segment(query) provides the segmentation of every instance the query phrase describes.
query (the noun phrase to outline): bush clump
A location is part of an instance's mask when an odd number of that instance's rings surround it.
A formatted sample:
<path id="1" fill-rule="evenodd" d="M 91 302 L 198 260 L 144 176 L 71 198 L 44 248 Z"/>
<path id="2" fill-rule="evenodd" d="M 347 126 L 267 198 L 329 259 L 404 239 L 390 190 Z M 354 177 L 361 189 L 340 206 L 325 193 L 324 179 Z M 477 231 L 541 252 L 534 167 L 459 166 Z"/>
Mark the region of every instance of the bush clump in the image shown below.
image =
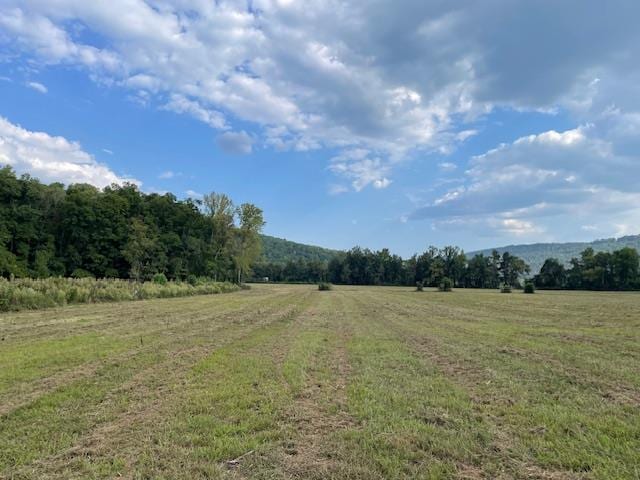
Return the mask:
<path id="1" fill-rule="evenodd" d="M 512 288 L 511 286 L 507 284 L 503 284 L 500 290 L 501 293 L 512 293 Z"/>
<path id="2" fill-rule="evenodd" d="M 534 294 L 535 292 L 535 287 L 533 282 L 529 280 L 525 282 L 523 292 L 527 294 Z"/>
<path id="3" fill-rule="evenodd" d="M 424 285 L 422 281 L 418 281 L 417 283 L 416 281 L 416 291 L 420 292 L 424 291 Z"/>
<path id="4" fill-rule="evenodd" d="M 327 291 L 332 290 L 332 284 L 327 282 L 320 282 L 318 285 L 318 290 L 321 291 Z"/>
<path id="5" fill-rule="evenodd" d="M 72 279 L 73 278 L 94 278 L 92 274 L 86 270 L 85 270 L 81 268 L 76 268 L 71 274 Z"/>
<path id="6" fill-rule="evenodd" d="M 150 282 L 139 282 L 115 279 L 71 278 L 59 278 L 33 279 L 25 278 L 8 280 L 0 277 L 0 311 L 13 311 L 29 309 L 37 309 L 83 303 L 92 303 L 175 297 L 209 294 L 225 293 L 239 290 L 238 286 L 228 282 L 216 282 L 209 280 L 199 280 L 196 285 L 182 282 L 169 282 L 163 274 L 165 282 L 154 279 Z"/>
<path id="7" fill-rule="evenodd" d="M 153 283 L 161 285 L 166 285 L 168 282 L 168 280 L 164 273 L 158 273 L 154 275 L 152 279 Z"/>
<path id="8" fill-rule="evenodd" d="M 446 277 L 444 277 L 440 283 L 438 289 L 442 292 L 451 292 L 453 288 L 453 282 L 450 278 Z"/>

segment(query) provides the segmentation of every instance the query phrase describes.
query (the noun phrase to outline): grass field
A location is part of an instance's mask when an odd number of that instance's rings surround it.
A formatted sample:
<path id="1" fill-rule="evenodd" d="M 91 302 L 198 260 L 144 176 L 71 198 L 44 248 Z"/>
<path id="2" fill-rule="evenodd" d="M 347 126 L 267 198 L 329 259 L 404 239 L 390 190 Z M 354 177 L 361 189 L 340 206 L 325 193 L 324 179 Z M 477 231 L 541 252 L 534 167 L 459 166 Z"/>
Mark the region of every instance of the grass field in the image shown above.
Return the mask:
<path id="1" fill-rule="evenodd" d="M 563 292 L 506 295 L 491 291 L 417 292 L 404 288 L 340 287 L 324 293 L 311 286 L 261 286 L 231 294 L 68 307 L 0 316 L 0 479 L 95 478 L 415 479 L 439 478 L 640 479 L 640 294 Z"/>

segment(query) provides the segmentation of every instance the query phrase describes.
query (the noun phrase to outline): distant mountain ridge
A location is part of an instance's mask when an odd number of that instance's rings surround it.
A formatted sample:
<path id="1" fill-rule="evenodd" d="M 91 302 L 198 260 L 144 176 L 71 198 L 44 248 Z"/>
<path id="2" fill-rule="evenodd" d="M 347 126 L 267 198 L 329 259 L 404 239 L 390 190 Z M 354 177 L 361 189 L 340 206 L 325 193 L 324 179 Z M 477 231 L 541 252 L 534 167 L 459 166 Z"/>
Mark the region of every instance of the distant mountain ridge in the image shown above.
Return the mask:
<path id="1" fill-rule="evenodd" d="M 640 252 L 640 235 L 631 235 L 618 238 L 601 239 L 590 242 L 546 243 L 511 245 L 495 248 L 499 253 L 508 252 L 524 259 L 531 267 L 533 273 L 537 273 L 544 262 L 548 258 L 556 258 L 566 264 L 574 257 L 579 257 L 580 253 L 587 248 L 591 247 L 596 251 L 608 251 L 608 252 L 626 247 L 634 248 Z M 486 255 L 491 254 L 493 248 L 466 253 L 468 258 L 480 253 Z"/>
<path id="2" fill-rule="evenodd" d="M 322 261 L 328 261 L 340 252 L 339 251 L 311 245 L 303 244 L 267 235 L 262 235 L 262 260 L 271 263 L 286 263 L 290 261 L 304 260 L 307 261 L 315 260 Z"/>

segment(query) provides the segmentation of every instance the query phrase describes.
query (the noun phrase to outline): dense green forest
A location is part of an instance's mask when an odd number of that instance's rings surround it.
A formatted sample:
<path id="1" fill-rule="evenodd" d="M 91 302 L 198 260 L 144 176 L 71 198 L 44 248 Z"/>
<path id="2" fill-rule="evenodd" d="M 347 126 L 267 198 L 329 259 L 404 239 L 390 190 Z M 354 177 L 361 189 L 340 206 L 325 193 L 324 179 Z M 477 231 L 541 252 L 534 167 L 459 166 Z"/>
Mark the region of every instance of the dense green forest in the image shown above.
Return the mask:
<path id="1" fill-rule="evenodd" d="M 456 287 L 495 288 L 505 285 L 520 287 L 523 281 L 531 272 L 531 268 L 523 259 L 508 252 L 492 251 L 490 255 L 476 254 L 469 258 L 458 247 L 448 246 L 441 249 L 431 247 L 421 254 L 404 261 L 400 256 L 391 254 L 387 249 L 373 251 L 357 247 L 337 255 L 328 262 L 297 260 L 285 264 L 271 263 L 260 263 L 254 266 L 254 279 L 280 282 L 311 282 L 328 281 L 340 284 L 363 285 L 412 285 L 439 286 L 447 277 Z M 637 250 L 627 247 L 613 252 L 596 252 L 588 248 L 570 262 L 570 268 L 566 268 L 557 258 L 546 259 L 539 274 L 533 277 L 534 283 L 540 288 L 556 289 L 627 290 L 640 288 L 639 257 Z"/>
<path id="2" fill-rule="evenodd" d="M 579 257 L 584 250 L 591 248 L 595 253 L 602 252 L 612 252 L 627 247 L 633 248 L 640 251 L 640 235 L 631 235 L 618 238 L 601 239 L 590 242 L 548 243 L 525 244 L 519 245 L 511 245 L 494 249 L 501 253 L 507 251 L 522 258 L 530 265 L 533 272 L 538 272 L 544 263 L 549 258 L 554 258 L 560 261 L 564 266 L 570 266 L 571 259 Z M 479 253 L 486 255 L 490 255 L 493 249 L 488 249 L 484 250 L 475 251 L 468 253 L 469 257 Z"/>
<path id="3" fill-rule="evenodd" d="M 269 263 L 285 263 L 298 260 L 327 262 L 339 253 L 338 251 L 310 245 L 303 244 L 267 235 L 261 235 L 262 243 L 262 261 Z"/>
<path id="4" fill-rule="evenodd" d="M 406 261 L 397 255 L 391 254 L 388 249 L 373 251 L 357 247 L 335 256 L 328 262 L 298 260 L 289 262 L 285 265 L 261 263 L 254 266 L 254 276 L 258 279 L 269 278 L 269 281 L 309 282 L 328 281 L 339 284 L 362 285 L 414 285 L 437 286 L 446 278 L 450 279 L 454 286 L 463 287 L 496 288 L 503 284 L 518 286 L 520 277 L 529 272 L 529 267 L 519 258 L 511 255 L 507 252 L 502 255 L 484 256 L 475 257 L 468 261 L 463 251 L 456 247 L 448 246 L 441 249 L 431 247 L 420 255 L 415 255 Z"/>
<path id="5" fill-rule="evenodd" d="M 45 278 L 50 276 L 131 278 L 137 280 L 149 280 L 154 274 L 163 273 L 170 279 L 185 279 L 191 276 L 209 277 L 215 280 L 233 280 L 239 283 L 260 254 L 260 232 L 264 224 L 262 211 L 254 205 L 246 203 L 236 207 L 227 195 L 214 193 L 204 196 L 203 200 L 179 200 L 171 194 L 144 194 L 134 184 L 114 185 L 101 190 L 87 184 L 64 185 L 57 183 L 45 185 L 27 175 L 18 178 L 9 167 L 0 169 L 0 276 Z"/>

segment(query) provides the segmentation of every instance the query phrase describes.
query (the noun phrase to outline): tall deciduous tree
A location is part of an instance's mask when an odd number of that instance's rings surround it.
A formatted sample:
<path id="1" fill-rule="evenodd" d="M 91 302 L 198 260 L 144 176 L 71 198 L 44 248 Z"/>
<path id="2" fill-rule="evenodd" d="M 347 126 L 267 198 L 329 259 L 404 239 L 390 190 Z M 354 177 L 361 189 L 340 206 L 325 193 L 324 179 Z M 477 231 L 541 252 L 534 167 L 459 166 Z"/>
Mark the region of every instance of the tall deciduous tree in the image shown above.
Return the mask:
<path id="1" fill-rule="evenodd" d="M 263 213 L 261 209 L 252 204 L 244 203 L 237 208 L 238 223 L 238 227 L 235 232 L 233 257 L 236 269 L 237 278 L 237 282 L 241 283 L 243 279 L 243 275 L 249 272 L 252 263 L 259 258 L 261 249 L 261 244 L 259 235 L 265 223 L 263 217 Z"/>
<path id="2" fill-rule="evenodd" d="M 519 280 L 521 276 L 529 272 L 530 268 L 523 260 L 516 256 L 512 255 L 508 252 L 504 252 L 501 259 L 499 269 L 502 283 L 509 286 L 515 286 L 519 285 Z"/>
<path id="3" fill-rule="evenodd" d="M 566 271 L 563 265 L 556 258 L 549 258 L 544 263 L 538 275 L 536 275 L 534 280 L 536 285 L 541 288 L 563 288 L 566 283 Z"/>
<path id="4" fill-rule="evenodd" d="M 131 266 L 130 273 L 131 278 L 138 280 L 148 280 L 154 273 L 163 272 L 166 262 L 166 258 L 161 245 L 158 240 L 157 233 L 140 218 L 134 218 L 131 223 L 131 229 L 129 234 L 129 238 L 123 250 L 123 254 Z"/>
<path id="5" fill-rule="evenodd" d="M 210 232 L 208 244 L 208 248 L 210 255 L 208 263 L 208 269 L 216 279 L 223 276 L 228 267 L 227 262 L 229 255 L 234 232 L 234 218 L 236 211 L 232 201 L 227 195 L 213 192 L 203 197 L 203 207 L 209 223 Z"/>

